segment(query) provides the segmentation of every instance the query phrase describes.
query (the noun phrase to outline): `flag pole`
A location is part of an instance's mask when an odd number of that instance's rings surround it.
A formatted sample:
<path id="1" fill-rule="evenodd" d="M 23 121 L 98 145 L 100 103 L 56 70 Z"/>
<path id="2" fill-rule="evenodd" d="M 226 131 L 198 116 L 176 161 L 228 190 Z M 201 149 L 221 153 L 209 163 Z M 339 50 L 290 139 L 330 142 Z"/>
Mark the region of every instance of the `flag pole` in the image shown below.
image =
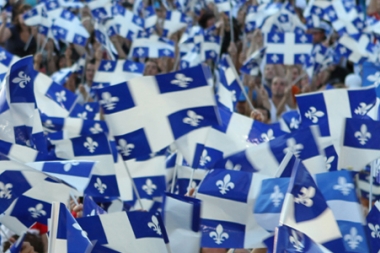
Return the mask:
<path id="1" fill-rule="evenodd" d="M 192 171 L 189 182 L 187 194 L 189 194 L 191 189 L 191 186 L 192 184 L 195 171 L 194 167 L 193 169 L 192 167 Z"/>
<path id="2" fill-rule="evenodd" d="M 233 42 L 234 42 L 234 35 L 233 22 L 232 9 L 233 9 L 232 5 L 232 1 L 230 0 L 229 0 L 230 8 L 229 16 L 230 30 L 230 43 Z"/>
<path id="3" fill-rule="evenodd" d="M 123 161 L 123 164 L 127 172 L 129 178 L 130 178 L 133 190 L 136 195 L 138 201 L 141 209 L 144 210 L 145 210 L 142 203 L 141 198 L 138 191 L 133 179 L 130 172 L 128 167 L 125 161 Z M 120 157 L 119 155 L 118 160 Z"/>
<path id="4" fill-rule="evenodd" d="M 373 161 L 371 162 L 370 171 L 370 181 L 369 198 L 369 205 L 368 210 L 371 211 L 373 199 L 373 176 L 375 172 L 375 161 Z"/>

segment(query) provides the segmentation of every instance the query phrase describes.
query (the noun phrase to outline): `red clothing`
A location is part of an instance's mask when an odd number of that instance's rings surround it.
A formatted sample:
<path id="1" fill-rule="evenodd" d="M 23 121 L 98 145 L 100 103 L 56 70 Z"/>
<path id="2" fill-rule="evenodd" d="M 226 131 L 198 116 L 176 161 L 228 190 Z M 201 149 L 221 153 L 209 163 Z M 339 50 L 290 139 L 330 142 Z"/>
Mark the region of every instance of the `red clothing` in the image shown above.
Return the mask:
<path id="1" fill-rule="evenodd" d="M 378 13 L 375 13 L 367 15 L 374 18 L 377 20 L 380 20 L 380 14 Z"/>
<path id="2" fill-rule="evenodd" d="M 40 235 L 45 234 L 48 232 L 48 226 L 45 225 L 37 222 L 31 226 L 30 229 L 34 229 L 39 231 L 40 233 Z"/>

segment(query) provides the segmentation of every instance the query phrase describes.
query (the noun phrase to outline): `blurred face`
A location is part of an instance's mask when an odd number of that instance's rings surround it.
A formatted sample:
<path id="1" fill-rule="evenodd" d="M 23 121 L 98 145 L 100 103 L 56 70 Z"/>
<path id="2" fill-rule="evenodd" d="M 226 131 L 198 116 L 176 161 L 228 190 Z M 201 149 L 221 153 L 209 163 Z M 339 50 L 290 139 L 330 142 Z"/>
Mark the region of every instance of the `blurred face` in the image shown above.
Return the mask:
<path id="1" fill-rule="evenodd" d="M 95 65 L 90 63 L 88 63 L 86 67 L 86 81 L 88 85 L 92 85 L 93 79 L 94 79 L 95 71 Z"/>
<path id="2" fill-rule="evenodd" d="M 321 30 L 313 30 L 311 33 L 313 37 L 313 43 L 315 44 L 322 43 L 324 41 L 325 37 L 325 32 Z"/>
<path id="3" fill-rule="evenodd" d="M 145 76 L 153 76 L 158 74 L 159 73 L 157 63 L 150 61 L 148 61 L 145 66 L 144 73 Z"/>
<path id="4" fill-rule="evenodd" d="M 263 116 L 263 123 L 269 123 L 269 116 L 267 111 L 260 108 L 256 109 L 259 110 Z M 243 249 L 240 251 L 235 250 L 235 252 L 245 252 Z"/>
<path id="5" fill-rule="evenodd" d="M 275 77 L 272 82 L 271 89 L 273 96 L 280 97 L 284 96 L 285 92 L 286 84 L 283 78 Z"/>
<path id="6" fill-rule="evenodd" d="M 275 72 L 274 69 L 274 65 L 267 64 L 265 67 L 264 72 L 264 78 L 267 80 L 272 80 L 274 76 Z"/>
<path id="7" fill-rule="evenodd" d="M 299 72 L 298 68 L 294 67 L 292 69 L 292 81 L 296 80 L 298 77 L 300 73 Z"/>
<path id="8" fill-rule="evenodd" d="M 66 63 L 66 58 L 65 57 L 61 57 L 59 60 L 59 64 L 58 62 L 59 66 L 60 70 L 61 69 L 66 67 L 67 66 Z"/>

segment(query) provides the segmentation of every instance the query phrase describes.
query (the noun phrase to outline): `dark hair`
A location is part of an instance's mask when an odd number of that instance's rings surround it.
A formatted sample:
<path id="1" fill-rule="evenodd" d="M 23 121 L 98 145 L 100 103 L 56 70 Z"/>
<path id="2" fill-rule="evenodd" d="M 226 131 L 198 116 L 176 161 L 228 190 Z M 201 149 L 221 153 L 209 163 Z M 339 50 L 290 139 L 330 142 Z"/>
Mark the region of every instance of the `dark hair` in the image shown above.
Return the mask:
<path id="1" fill-rule="evenodd" d="M 215 18 L 214 12 L 213 14 L 211 11 L 207 11 L 200 16 L 202 17 L 200 17 L 198 22 L 201 27 L 205 29 L 207 25 L 208 20 L 213 19 L 211 18 Z"/>
<path id="2" fill-rule="evenodd" d="M 268 120 L 272 119 L 271 118 L 271 114 L 269 109 L 263 106 L 256 106 L 256 109 L 260 109 L 266 111 L 266 112 L 268 116 Z"/>
<path id="3" fill-rule="evenodd" d="M 155 64 L 157 68 L 158 73 L 161 73 L 161 70 L 157 61 L 151 58 L 146 58 L 145 63 L 145 64 L 149 62 L 151 62 Z"/>
<path id="4" fill-rule="evenodd" d="M 23 1 L 20 1 L 13 7 L 12 12 L 12 21 L 16 26 L 20 27 L 20 25 L 18 15 L 22 14 L 27 10 L 31 10 L 32 8 L 32 6 L 27 4 L 23 4 Z"/>
<path id="5" fill-rule="evenodd" d="M 88 64 L 96 64 L 96 59 L 94 58 L 89 61 L 88 60 Z"/>
<path id="6" fill-rule="evenodd" d="M 39 253 L 44 253 L 44 245 L 42 239 L 40 235 L 34 234 L 27 232 L 24 239 L 24 242 L 29 242 L 32 247 L 33 245 L 34 251 L 34 252 Z M 3 252 L 5 252 L 11 247 L 11 243 L 8 241 L 6 241 L 3 246 Z M 17 235 L 15 235 L 11 237 L 15 239 L 16 240 L 20 237 Z"/>

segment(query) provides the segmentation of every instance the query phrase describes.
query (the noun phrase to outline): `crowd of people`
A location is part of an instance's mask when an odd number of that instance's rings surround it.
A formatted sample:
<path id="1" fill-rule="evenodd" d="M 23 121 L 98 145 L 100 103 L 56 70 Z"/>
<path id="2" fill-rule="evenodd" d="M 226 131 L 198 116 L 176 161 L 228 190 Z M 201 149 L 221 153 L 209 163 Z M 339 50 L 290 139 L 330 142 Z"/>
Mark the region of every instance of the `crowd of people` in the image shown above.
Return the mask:
<path id="1" fill-rule="evenodd" d="M 64 87 L 79 96 L 78 104 L 98 100 L 92 89 L 93 80 L 101 61 L 109 59 L 109 55 L 95 38 L 94 29 L 94 22 L 89 7 L 74 10 L 89 33 L 90 37 L 85 47 L 67 43 L 59 42 L 59 49 L 52 39 L 46 40 L 44 36 L 38 33 L 37 28 L 28 26 L 24 23 L 23 15 L 35 5 L 38 1 L 9 0 L 5 6 L 1 15 L 0 42 L 3 48 L 12 54 L 20 57 L 34 55 L 34 69 L 49 75 L 71 66 L 83 56 L 86 56 L 84 73 L 73 72 L 65 82 Z M 343 58 L 338 64 L 331 65 L 310 77 L 301 65 L 293 65 L 289 66 L 268 64 L 262 65 L 259 74 L 255 76 L 239 73 L 248 97 L 242 94 L 238 99 L 235 111 L 241 114 L 266 123 L 276 123 L 283 113 L 297 108 L 295 95 L 310 92 L 328 89 L 360 87 L 362 85 L 360 68 Z M 257 50 L 263 47 L 263 33 L 258 29 L 248 35 L 244 31 L 245 18 L 248 6 L 258 4 L 258 0 L 249 0 L 234 10 L 233 27 L 230 27 L 229 17 L 223 13 L 219 13 L 214 3 L 210 2 L 200 13 L 189 13 L 194 26 L 198 25 L 205 29 L 216 26 L 215 34 L 223 35 L 220 55 L 229 54 L 235 66 L 238 71 L 249 56 Z M 177 57 L 171 58 L 146 58 L 133 60 L 145 63 L 144 75 L 151 76 L 171 72 L 178 69 Z M 38 233 L 29 233 L 25 240 L 22 253 L 36 252 L 40 253 L 47 252 L 46 228 L 37 225 L 36 229 Z M 313 36 L 313 44 L 321 43 L 327 46 L 333 45 L 339 36 L 326 21 L 320 26 L 306 31 Z M 117 51 L 119 59 L 126 59 L 129 54 L 131 41 L 118 35 L 114 35 L 111 40 Z M 162 33 L 162 21 L 165 16 L 165 8 L 161 1 L 146 0 L 143 4 L 154 6 L 158 18 L 156 34 Z M 221 253 L 266 252 L 266 249 L 209 249 L 203 248 L 201 253 Z M 376 0 L 371 0 L 368 6 L 367 14 L 380 20 L 380 2 Z M 6 251 L 17 238 L 2 227 L 3 250 Z M 306 5 L 306 1 L 294 0 L 292 3 L 300 20 L 305 23 L 303 15 L 303 9 Z M 170 39 L 175 42 L 177 55 L 179 54 L 178 44 L 185 28 L 172 35 Z M 82 206 L 71 205 L 71 210 L 76 217 L 80 217 Z M 216 81 L 217 63 L 207 59 L 205 63 L 209 65 L 215 74 Z M 134 3 L 127 1 L 121 2 L 125 8 L 132 9 Z M 174 3 L 169 0 L 168 4 L 174 7 Z M 255 109 L 251 110 L 250 102 Z"/>

